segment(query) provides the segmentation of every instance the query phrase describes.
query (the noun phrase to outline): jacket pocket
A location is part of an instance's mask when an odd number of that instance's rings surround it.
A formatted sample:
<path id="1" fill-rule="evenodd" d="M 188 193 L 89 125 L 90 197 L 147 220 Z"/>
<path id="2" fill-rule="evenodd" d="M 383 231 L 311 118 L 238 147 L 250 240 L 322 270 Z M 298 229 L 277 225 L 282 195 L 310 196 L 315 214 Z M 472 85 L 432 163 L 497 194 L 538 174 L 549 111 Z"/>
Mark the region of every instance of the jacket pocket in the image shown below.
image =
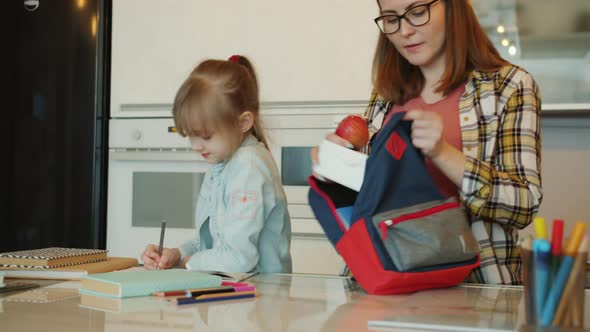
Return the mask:
<path id="1" fill-rule="evenodd" d="M 380 236 L 386 251 L 399 271 L 408 271 L 430 266 L 467 261 L 474 258 L 479 252 L 479 247 L 471 231 L 463 208 L 454 197 L 446 200 L 434 201 L 420 204 L 405 208 L 388 211 L 374 216 L 372 221 L 375 227 L 379 230 Z"/>

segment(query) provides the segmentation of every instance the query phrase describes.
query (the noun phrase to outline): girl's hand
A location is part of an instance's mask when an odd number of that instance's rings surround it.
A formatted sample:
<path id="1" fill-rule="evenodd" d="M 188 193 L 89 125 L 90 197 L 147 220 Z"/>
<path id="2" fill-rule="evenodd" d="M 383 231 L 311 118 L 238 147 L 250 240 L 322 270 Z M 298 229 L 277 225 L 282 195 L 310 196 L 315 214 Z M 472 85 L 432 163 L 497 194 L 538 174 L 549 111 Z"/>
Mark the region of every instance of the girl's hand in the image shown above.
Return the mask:
<path id="1" fill-rule="evenodd" d="M 443 136 L 443 122 L 441 117 L 438 113 L 432 112 L 427 112 L 420 110 L 409 110 L 404 117 L 404 120 L 413 120 L 412 129 L 412 144 L 416 147 L 421 150 L 424 155 L 431 159 L 436 158 L 444 148 L 447 143 Z"/>
<path id="2" fill-rule="evenodd" d="M 166 269 L 177 266 L 180 263 L 181 257 L 180 251 L 176 248 L 163 248 L 161 258 L 158 254 L 158 246 L 154 244 L 149 244 L 144 251 L 142 255 L 142 259 L 144 264 L 144 268 L 150 270 L 154 270 L 158 268 L 162 269 Z"/>
<path id="3" fill-rule="evenodd" d="M 186 267 L 186 265 L 190 259 L 192 257 L 190 256 L 185 256 L 187 257 L 182 258 L 181 262 L 181 266 L 184 267 Z"/>
<path id="4" fill-rule="evenodd" d="M 329 133 L 325 139 L 334 143 L 338 144 L 347 148 L 353 148 L 352 144 L 346 140 L 338 136 L 334 133 Z M 311 148 L 312 171 L 315 165 L 319 163 L 319 157 L 318 159 L 319 151 L 319 146 Z M 316 178 L 322 181 L 331 182 L 320 175 L 313 172 L 312 175 Z"/>

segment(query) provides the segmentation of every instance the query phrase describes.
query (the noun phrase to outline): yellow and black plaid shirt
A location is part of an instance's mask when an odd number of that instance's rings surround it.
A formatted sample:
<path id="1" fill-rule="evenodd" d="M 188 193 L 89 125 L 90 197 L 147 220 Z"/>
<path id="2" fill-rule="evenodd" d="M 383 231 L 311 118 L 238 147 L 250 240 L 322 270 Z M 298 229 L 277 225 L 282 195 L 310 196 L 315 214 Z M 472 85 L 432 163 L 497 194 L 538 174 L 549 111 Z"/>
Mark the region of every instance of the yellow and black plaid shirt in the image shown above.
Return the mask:
<path id="1" fill-rule="evenodd" d="M 540 120 L 541 100 L 538 86 L 530 74 L 516 66 L 507 66 L 496 72 L 473 71 L 469 76 L 459 103 L 459 112 L 463 150 L 466 160 L 462 183 L 458 193 L 470 217 L 471 228 L 481 247 L 481 266 L 473 271 L 466 281 L 493 284 L 521 284 L 521 260 L 517 245 L 518 231 L 529 225 L 537 212 L 542 199 L 540 168 L 541 139 L 540 134 Z M 369 121 L 372 135 L 378 130 L 385 115 L 394 105 L 373 92 L 365 114 Z"/>

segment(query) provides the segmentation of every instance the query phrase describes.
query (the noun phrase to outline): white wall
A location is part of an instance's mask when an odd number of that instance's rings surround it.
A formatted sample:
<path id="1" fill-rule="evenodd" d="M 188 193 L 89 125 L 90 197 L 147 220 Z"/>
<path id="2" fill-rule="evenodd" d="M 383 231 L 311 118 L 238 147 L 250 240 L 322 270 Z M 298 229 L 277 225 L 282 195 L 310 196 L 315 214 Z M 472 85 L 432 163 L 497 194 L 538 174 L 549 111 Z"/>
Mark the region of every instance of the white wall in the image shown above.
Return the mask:
<path id="1" fill-rule="evenodd" d="M 232 0 L 215 1 L 183 0 L 124 0 L 113 2 L 112 62 L 111 91 L 111 110 L 114 117 L 122 104 L 170 104 L 179 85 L 196 64 L 206 58 L 227 58 L 233 54 L 242 54 L 250 57 L 258 69 L 262 101 L 304 101 L 367 100 L 370 92 L 370 70 L 378 29 L 372 20 L 379 12 L 374 1 L 308 0 L 287 1 L 281 0 L 258 0 L 254 1 Z"/>
<path id="2" fill-rule="evenodd" d="M 587 168 L 590 163 L 590 118 L 586 117 L 559 118 L 547 117 L 542 119 L 542 163 L 541 167 L 544 196 L 538 216 L 545 217 L 548 230 L 550 234 L 552 219 L 557 218 L 564 219 L 565 223 L 564 236 L 569 236 L 575 222 L 580 221 L 585 222 L 590 230 L 590 173 Z M 531 225 L 520 233 L 525 234 L 534 234 L 534 227 Z"/>
<path id="3" fill-rule="evenodd" d="M 206 58 L 225 58 L 237 53 L 249 56 L 257 67 L 261 88 L 261 99 L 265 102 L 284 102 L 299 101 L 320 102 L 366 100 L 370 91 L 370 73 L 372 56 L 378 31 L 372 20 L 378 14 L 374 1 L 310 0 L 287 1 L 281 0 L 226 0 L 220 1 L 186 0 L 118 0 L 113 3 L 112 63 L 111 84 L 111 112 L 113 116 L 121 116 L 121 106 L 158 104 L 171 105 L 177 87 L 197 63 Z M 590 145 L 582 143 L 590 141 L 590 123 L 573 120 L 566 125 L 549 119 L 543 129 L 543 185 L 545 194 L 540 214 L 549 221 L 554 218 L 565 218 L 567 235 L 576 219 L 590 222 L 590 175 L 586 169 L 590 161 Z M 569 91 L 549 91 L 544 92 L 567 95 Z M 532 232 L 528 227 L 523 233 Z"/>

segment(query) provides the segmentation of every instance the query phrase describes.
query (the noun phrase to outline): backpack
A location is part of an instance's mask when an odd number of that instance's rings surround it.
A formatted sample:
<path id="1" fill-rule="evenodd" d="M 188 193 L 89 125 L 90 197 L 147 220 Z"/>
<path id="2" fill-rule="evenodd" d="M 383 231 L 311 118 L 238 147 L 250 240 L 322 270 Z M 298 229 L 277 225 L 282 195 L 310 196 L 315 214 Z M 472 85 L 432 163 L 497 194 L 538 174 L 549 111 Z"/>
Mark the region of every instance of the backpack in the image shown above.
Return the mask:
<path id="1" fill-rule="evenodd" d="M 424 289 L 454 286 L 462 282 L 474 267 L 479 266 L 479 246 L 472 233 L 463 207 L 455 198 L 445 199 L 436 187 L 426 168 L 424 157 L 411 143 L 411 121 L 401 121 L 405 113 L 395 113 L 379 132 L 373 136 L 371 153 L 367 158 L 364 177 L 359 193 L 336 183 L 321 182 L 311 175 L 308 180 L 310 187 L 308 198 L 312 209 L 328 238 L 341 256 L 362 288 L 372 294 L 392 294 L 412 292 Z"/>

